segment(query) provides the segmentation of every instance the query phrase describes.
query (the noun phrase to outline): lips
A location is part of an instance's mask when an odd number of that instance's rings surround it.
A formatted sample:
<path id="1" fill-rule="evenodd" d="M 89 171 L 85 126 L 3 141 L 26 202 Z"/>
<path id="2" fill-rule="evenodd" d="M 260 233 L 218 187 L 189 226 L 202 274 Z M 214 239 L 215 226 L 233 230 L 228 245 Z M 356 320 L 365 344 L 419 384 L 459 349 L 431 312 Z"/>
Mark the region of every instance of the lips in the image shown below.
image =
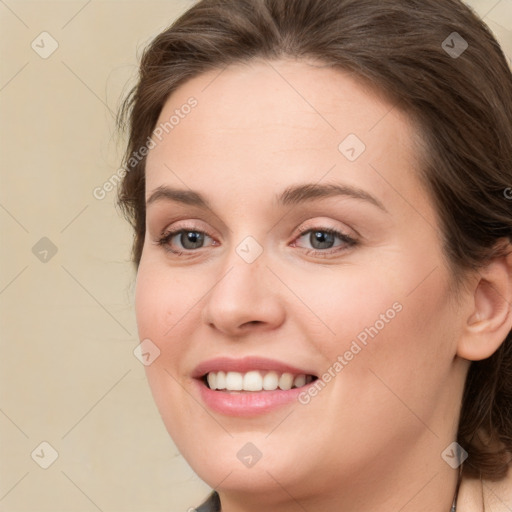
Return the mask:
<path id="1" fill-rule="evenodd" d="M 193 391 L 210 411 L 233 417 L 252 417 L 269 413 L 282 407 L 296 405 L 300 394 L 304 392 L 309 386 L 313 386 L 318 378 L 310 368 L 303 368 L 273 359 L 251 356 L 239 359 L 220 357 L 202 362 L 192 371 L 193 383 Z M 277 377 L 279 384 L 275 387 Z M 222 388 L 217 390 L 217 384 Z M 265 376 L 267 382 L 263 383 Z M 249 380 L 245 381 L 248 374 Z M 261 390 L 259 383 L 261 378 Z"/>

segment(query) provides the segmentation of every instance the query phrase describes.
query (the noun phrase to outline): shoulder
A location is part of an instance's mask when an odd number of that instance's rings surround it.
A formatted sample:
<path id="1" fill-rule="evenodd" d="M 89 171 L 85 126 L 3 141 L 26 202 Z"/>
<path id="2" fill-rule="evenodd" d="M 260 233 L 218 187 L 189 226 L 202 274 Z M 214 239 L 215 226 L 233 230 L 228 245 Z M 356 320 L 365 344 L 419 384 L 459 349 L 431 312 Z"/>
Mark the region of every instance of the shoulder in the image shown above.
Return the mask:
<path id="1" fill-rule="evenodd" d="M 216 491 L 212 491 L 212 492 L 208 497 L 201 505 L 194 509 L 197 512 L 220 512 L 220 501 L 218 493 Z"/>

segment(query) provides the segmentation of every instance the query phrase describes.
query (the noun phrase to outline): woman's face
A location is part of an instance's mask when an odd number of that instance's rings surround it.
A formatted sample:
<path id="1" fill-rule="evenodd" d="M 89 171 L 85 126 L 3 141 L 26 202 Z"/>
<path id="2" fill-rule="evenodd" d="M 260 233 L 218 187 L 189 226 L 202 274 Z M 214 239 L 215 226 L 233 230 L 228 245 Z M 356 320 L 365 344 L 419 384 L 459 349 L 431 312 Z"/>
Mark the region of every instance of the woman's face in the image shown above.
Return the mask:
<path id="1" fill-rule="evenodd" d="M 147 231 L 137 279 L 136 306 L 139 334 L 151 351 L 146 368 L 151 389 L 166 426 L 181 453 L 202 479 L 221 492 L 252 492 L 267 500 L 362 490 L 369 480 L 374 490 L 391 482 L 390 464 L 400 472 L 426 481 L 442 471 L 453 471 L 440 456 L 453 439 L 466 366 L 455 354 L 462 323 L 450 287 L 450 276 L 441 248 L 439 225 L 431 202 L 417 176 L 417 153 L 412 140 L 414 129 L 404 115 L 342 72 L 301 62 L 279 61 L 270 63 L 259 62 L 206 73 L 182 85 L 168 100 L 161 113 L 148 157 L 146 172 Z M 209 379 L 234 390 L 209 390 L 203 378 L 208 371 L 216 374 Z M 250 389 L 269 387 L 260 391 L 235 391 L 243 383 Z M 270 390 L 280 383 L 284 389 Z"/>

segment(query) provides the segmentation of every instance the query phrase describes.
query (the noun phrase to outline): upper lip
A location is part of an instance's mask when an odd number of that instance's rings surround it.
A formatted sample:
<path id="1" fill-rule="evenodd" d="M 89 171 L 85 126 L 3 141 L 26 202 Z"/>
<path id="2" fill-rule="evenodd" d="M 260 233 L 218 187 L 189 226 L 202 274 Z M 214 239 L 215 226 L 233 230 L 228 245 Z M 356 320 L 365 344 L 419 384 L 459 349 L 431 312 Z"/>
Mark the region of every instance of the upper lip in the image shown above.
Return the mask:
<path id="1" fill-rule="evenodd" d="M 280 361 L 261 357 L 250 356 L 238 359 L 226 357 L 220 357 L 208 360 L 202 362 L 192 371 L 192 378 L 201 378 L 210 372 L 227 371 L 233 371 L 243 373 L 253 370 L 264 370 L 275 371 L 281 373 L 290 373 L 294 375 L 299 375 L 303 374 L 316 376 L 310 371 L 305 369 L 301 369 Z"/>

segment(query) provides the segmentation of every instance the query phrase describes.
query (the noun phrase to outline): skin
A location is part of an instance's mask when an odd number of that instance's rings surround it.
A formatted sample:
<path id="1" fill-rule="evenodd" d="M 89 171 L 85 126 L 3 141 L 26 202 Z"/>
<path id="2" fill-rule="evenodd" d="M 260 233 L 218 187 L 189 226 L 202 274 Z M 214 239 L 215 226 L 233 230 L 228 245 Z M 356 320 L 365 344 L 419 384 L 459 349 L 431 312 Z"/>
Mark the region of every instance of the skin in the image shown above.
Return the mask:
<path id="1" fill-rule="evenodd" d="M 403 113 L 345 73 L 302 61 L 257 61 L 203 74 L 183 84 L 166 102 L 158 122 L 164 122 L 193 95 L 199 105 L 149 151 L 146 169 L 146 198 L 160 185 L 198 191 L 210 201 L 210 210 L 167 200 L 156 201 L 147 206 L 147 234 L 137 277 L 136 310 L 140 339 L 150 338 L 161 354 L 146 370 L 152 392 L 170 436 L 197 474 L 220 493 L 223 512 L 243 511 L 360 510 L 416 512 L 449 511 L 458 474 L 440 456 L 455 438 L 462 391 L 470 359 L 481 359 L 473 327 L 491 315 L 490 293 L 475 276 L 464 291 L 454 292 L 449 268 L 441 248 L 439 221 L 431 201 L 417 176 L 418 150 L 414 143 L 415 129 Z M 354 338 L 398 302 L 403 308 L 306 406 L 297 402 L 253 418 L 230 417 L 206 409 L 189 375 L 199 362 L 219 356 L 242 357 L 251 355 L 274 358 L 321 375 L 348 349 Z M 346 196 L 320 198 L 293 206 L 278 206 L 273 196 L 291 185 L 304 183 L 337 183 L 361 189 L 378 200 L 386 211 L 365 200 Z M 204 247 L 185 251 L 178 236 L 173 237 L 171 249 L 186 252 L 180 256 L 157 244 L 163 233 L 172 228 L 206 232 Z M 352 247 L 336 238 L 332 247 L 320 250 L 298 229 L 333 228 L 357 239 Z M 356 134 L 367 148 L 354 162 L 348 160 L 337 148 L 348 134 Z M 249 264 L 235 250 L 248 235 L 257 240 L 264 252 Z M 248 441 L 257 446 L 263 456 L 251 469 L 243 466 L 236 454 Z M 485 347 L 492 354 L 506 325 Z"/>

